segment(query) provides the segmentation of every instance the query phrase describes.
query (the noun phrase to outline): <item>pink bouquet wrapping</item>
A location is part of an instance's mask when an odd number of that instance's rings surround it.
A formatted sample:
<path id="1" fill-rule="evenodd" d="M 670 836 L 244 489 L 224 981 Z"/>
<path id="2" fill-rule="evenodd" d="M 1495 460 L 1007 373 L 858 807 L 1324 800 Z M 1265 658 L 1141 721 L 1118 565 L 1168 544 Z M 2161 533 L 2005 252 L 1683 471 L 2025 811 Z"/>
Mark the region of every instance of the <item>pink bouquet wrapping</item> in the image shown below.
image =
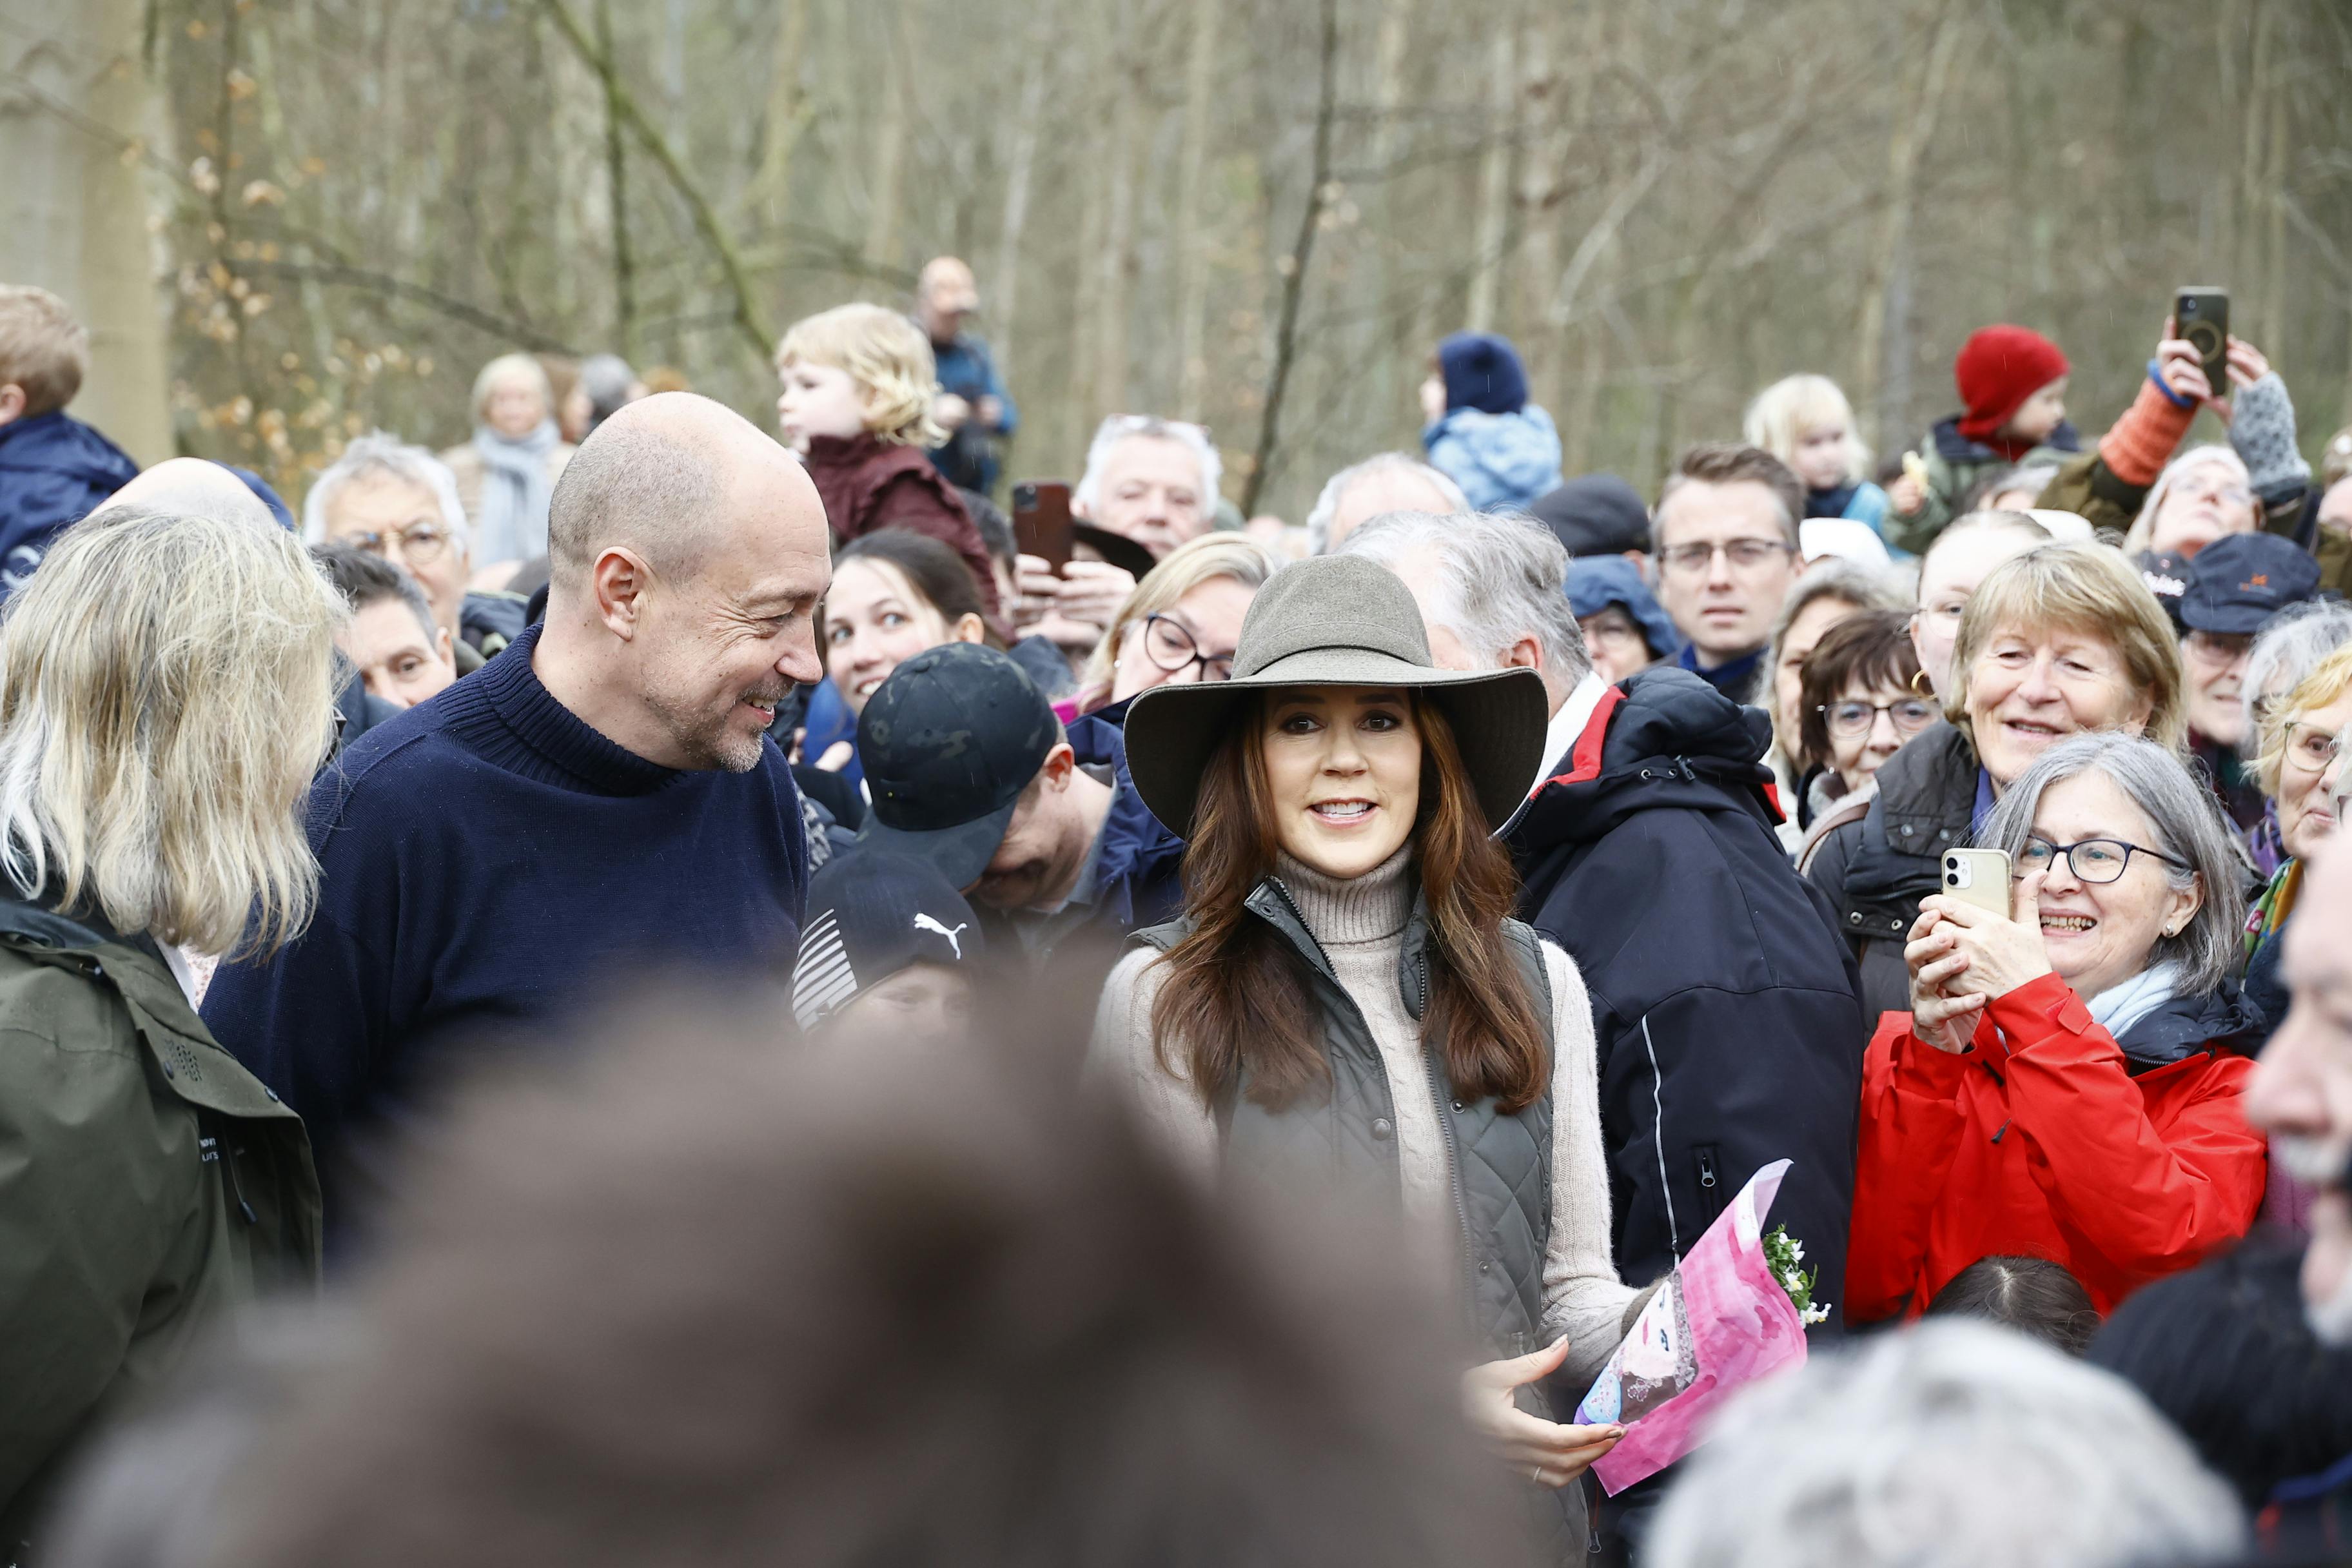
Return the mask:
<path id="1" fill-rule="evenodd" d="M 1571 1418 L 1581 1425 L 1621 1423 L 1627 1430 L 1622 1441 L 1592 1467 L 1605 1490 L 1612 1496 L 1693 1451 L 1707 1416 L 1734 1391 L 1807 1357 L 1802 1315 L 1767 1256 L 1762 1224 L 1790 1162 L 1782 1160 L 1761 1167 L 1660 1286 Z"/>

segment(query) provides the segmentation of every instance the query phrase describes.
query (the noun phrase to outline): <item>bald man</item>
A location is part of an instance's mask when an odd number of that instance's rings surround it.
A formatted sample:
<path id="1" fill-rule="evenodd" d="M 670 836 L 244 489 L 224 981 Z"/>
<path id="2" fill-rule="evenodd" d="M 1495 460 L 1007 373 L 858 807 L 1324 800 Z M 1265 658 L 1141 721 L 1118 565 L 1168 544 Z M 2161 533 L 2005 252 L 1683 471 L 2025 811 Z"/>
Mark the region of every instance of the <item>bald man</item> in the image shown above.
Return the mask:
<path id="1" fill-rule="evenodd" d="M 561 1038 L 562 1021 L 656 973 L 772 972 L 795 951 L 808 868 L 798 797 L 784 759 L 764 734 L 781 700 L 822 675 L 811 623 L 830 578 L 826 524 L 814 485 L 781 446 L 719 403 L 667 393 L 624 406 L 584 441 L 553 489 L 550 524 L 551 574 L 547 616 L 478 672 L 371 732 L 321 779 L 310 802 L 311 842 L 324 872 L 318 915 L 300 940 L 276 953 L 222 967 L 205 999 L 205 1018 L 221 1042 L 306 1119 L 319 1159 L 333 1245 L 381 1181 L 373 1134 L 415 1103 L 441 1057 L 524 1029 Z"/>
<path id="2" fill-rule="evenodd" d="M 1003 445 L 1016 430 L 1018 413 L 983 341 L 964 330 L 980 299 L 971 268 L 958 258 L 940 257 L 926 265 L 919 275 L 915 318 L 931 342 L 940 390 L 933 404 L 933 418 L 950 434 L 947 444 L 929 452 L 933 463 L 952 485 L 990 493 L 998 475 Z"/>

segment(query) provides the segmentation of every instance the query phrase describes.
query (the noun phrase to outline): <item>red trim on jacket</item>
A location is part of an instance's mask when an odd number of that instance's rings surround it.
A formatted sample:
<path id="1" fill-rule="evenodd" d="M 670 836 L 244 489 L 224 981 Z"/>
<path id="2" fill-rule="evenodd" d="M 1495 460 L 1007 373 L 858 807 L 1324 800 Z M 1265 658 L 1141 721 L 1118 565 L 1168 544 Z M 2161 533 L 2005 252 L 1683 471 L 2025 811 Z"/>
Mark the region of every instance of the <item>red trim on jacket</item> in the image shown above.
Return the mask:
<path id="1" fill-rule="evenodd" d="M 2117 1042 L 2061 979 L 2046 974 L 1989 1003 L 1966 1056 L 1941 1051 L 1912 1034 L 1910 1014 L 1886 1013 L 1865 1055 L 1858 1166 L 1844 1306 L 1851 1321 L 1917 1315 L 1952 1278 L 1985 1256 L 2032 1256 L 2061 1263 L 2082 1281 L 2103 1316 L 2145 1282 L 2190 1267 L 2246 1234 L 2261 1204 L 2266 1179 L 2266 1140 L 2243 1119 L 2240 1100 L 2253 1062 L 2214 1048 L 2132 1077 Z"/>
<path id="2" fill-rule="evenodd" d="M 1612 684 L 1601 696 L 1570 752 L 1569 771 L 1544 781 L 1546 784 L 1580 783 L 1598 778 L 1608 726 L 1614 710 L 1625 700 L 1625 691 Z"/>

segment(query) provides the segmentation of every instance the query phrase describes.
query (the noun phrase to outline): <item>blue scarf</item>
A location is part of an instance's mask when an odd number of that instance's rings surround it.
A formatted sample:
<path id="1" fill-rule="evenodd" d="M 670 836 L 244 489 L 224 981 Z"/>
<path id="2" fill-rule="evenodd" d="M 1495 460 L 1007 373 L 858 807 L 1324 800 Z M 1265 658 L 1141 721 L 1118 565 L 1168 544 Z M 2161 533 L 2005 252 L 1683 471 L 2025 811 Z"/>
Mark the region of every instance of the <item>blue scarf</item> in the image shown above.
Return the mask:
<path id="1" fill-rule="evenodd" d="M 552 487 L 548 477 L 548 459 L 562 437 L 551 417 L 520 440 L 504 437 L 487 426 L 477 426 L 470 445 L 483 461 L 485 472 L 477 515 L 472 520 L 474 533 L 472 558 L 475 566 L 534 559 L 547 552 L 548 513 Z"/>

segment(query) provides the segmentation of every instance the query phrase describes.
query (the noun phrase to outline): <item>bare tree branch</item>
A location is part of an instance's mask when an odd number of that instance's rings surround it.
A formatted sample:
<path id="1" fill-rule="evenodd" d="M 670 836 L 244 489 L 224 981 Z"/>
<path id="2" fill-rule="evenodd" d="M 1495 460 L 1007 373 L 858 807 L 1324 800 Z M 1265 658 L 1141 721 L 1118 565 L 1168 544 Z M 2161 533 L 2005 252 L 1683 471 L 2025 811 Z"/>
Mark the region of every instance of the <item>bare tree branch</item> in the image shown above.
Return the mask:
<path id="1" fill-rule="evenodd" d="M 543 7 L 583 61 L 594 70 L 604 85 L 612 109 L 620 115 L 684 202 L 717 258 L 734 302 L 733 317 L 739 331 L 755 353 L 764 358 L 775 342 L 752 295 L 735 246 L 706 195 L 688 175 L 663 133 L 648 119 L 621 79 L 612 54 L 598 47 L 563 0 L 541 0 Z"/>

